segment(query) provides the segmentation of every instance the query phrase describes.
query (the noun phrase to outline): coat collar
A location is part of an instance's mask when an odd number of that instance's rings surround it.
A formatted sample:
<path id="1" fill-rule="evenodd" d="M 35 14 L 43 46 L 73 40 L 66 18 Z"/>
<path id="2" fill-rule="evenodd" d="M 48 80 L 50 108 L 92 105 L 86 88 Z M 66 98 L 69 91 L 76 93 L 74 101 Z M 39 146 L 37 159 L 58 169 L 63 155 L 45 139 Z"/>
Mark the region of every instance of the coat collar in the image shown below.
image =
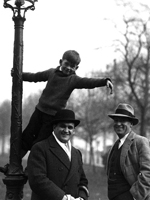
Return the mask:
<path id="1" fill-rule="evenodd" d="M 52 134 L 48 139 L 49 147 L 50 151 L 52 151 L 55 156 L 68 168 L 70 168 L 70 162 L 68 157 L 66 153 L 65 152 L 57 142 Z"/>
<path id="2" fill-rule="evenodd" d="M 79 154 L 78 154 L 76 149 L 73 146 L 71 149 L 71 162 L 70 162 L 68 157 L 66 153 L 65 152 L 56 141 L 53 135 L 51 135 L 48 139 L 49 146 L 49 150 L 57 157 L 64 166 L 68 168 L 69 172 L 69 173 L 65 182 L 67 182 L 72 176 L 76 170 L 77 166 L 79 166 L 78 160 Z"/>
<path id="3" fill-rule="evenodd" d="M 126 157 L 129 149 L 136 135 L 136 133 L 135 133 L 132 131 L 131 131 L 125 141 L 122 147 L 121 155 L 120 160 L 121 169 L 124 165 L 125 161 L 125 159 Z"/>
<path id="4" fill-rule="evenodd" d="M 132 131 L 131 131 L 125 141 L 122 147 L 120 159 L 120 164 L 122 169 L 123 168 L 125 161 L 126 156 L 127 156 L 128 151 L 136 135 L 136 133 L 135 133 Z M 115 146 L 118 140 L 117 140 L 112 147 L 109 152 L 108 157 L 107 164 L 108 162 L 106 170 L 107 172 L 108 175 L 110 169 L 109 169 L 110 167 L 110 163 L 111 161 L 110 157 Z"/>

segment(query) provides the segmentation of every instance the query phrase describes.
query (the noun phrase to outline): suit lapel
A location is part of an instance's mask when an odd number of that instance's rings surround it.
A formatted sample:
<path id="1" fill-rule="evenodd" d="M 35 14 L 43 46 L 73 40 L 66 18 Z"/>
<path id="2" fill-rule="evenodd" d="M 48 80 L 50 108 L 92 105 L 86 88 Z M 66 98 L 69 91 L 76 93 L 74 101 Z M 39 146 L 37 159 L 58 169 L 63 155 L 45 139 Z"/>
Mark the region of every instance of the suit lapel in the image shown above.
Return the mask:
<path id="1" fill-rule="evenodd" d="M 134 132 L 130 132 L 123 145 L 122 148 L 120 159 L 120 164 L 122 169 L 123 168 L 125 161 L 125 159 L 127 155 L 131 145 L 135 136 L 135 133 Z"/>
<path id="2" fill-rule="evenodd" d="M 66 153 L 56 141 L 53 135 L 52 135 L 48 138 L 49 142 L 49 145 L 50 151 L 64 164 L 69 170 L 70 166 L 70 161 L 67 154 Z"/>
<path id="3" fill-rule="evenodd" d="M 78 155 L 74 147 L 71 148 L 71 163 L 66 153 L 65 152 L 59 145 L 56 141 L 53 135 L 51 135 L 48 139 L 49 144 L 49 148 L 50 150 L 60 161 L 61 162 L 68 168 L 69 172 L 67 176 L 66 180 L 64 184 L 68 181 L 77 170 L 78 165 L 79 167 L 78 159 Z"/>
<path id="4" fill-rule="evenodd" d="M 77 166 L 79 166 L 78 161 L 78 156 L 76 151 L 74 147 L 72 147 L 71 154 L 71 164 L 69 173 L 65 182 L 66 182 L 71 178 L 75 171 L 77 171 Z"/>

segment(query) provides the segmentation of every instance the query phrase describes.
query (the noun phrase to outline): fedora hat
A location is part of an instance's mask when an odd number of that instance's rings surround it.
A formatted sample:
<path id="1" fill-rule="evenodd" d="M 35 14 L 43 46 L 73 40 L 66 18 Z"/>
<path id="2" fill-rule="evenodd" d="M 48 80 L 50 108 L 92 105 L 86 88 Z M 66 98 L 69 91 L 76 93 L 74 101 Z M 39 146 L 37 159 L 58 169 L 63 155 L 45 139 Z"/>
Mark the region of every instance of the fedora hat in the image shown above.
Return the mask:
<path id="1" fill-rule="evenodd" d="M 59 110 L 56 114 L 54 118 L 51 123 L 52 125 L 56 124 L 60 122 L 73 122 L 75 125 L 76 127 L 80 122 L 80 120 L 75 119 L 75 114 L 72 110 L 66 109 L 61 109 L 63 110 Z"/>
<path id="2" fill-rule="evenodd" d="M 134 111 L 133 107 L 128 104 L 122 103 L 120 103 L 116 109 L 115 112 L 115 114 L 109 114 L 108 116 L 114 120 L 116 117 L 127 118 L 134 124 L 132 125 L 134 125 L 138 124 L 139 120 L 135 117 L 134 112 Z"/>

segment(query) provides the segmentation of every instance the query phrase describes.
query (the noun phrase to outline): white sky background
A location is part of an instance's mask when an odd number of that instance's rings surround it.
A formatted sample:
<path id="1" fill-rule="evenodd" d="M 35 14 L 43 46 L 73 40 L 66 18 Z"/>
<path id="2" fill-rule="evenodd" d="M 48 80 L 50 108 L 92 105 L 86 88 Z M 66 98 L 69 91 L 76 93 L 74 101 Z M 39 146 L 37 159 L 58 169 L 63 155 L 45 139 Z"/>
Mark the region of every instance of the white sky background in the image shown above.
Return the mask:
<path id="1" fill-rule="evenodd" d="M 119 23 L 121 27 L 122 17 L 122 10 L 118 7 L 116 5 L 114 0 L 46 0 L 48 1 L 39 0 L 35 4 L 35 11 L 28 10 L 26 13 L 26 20 L 24 24 L 23 41 L 24 41 L 23 66 L 23 71 L 28 72 L 36 72 L 45 70 L 49 68 L 58 66 L 59 62 L 65 50 L 73 49 L 79 52 L 81 56 L 81 63 L 77 73 L 78 75 L 83 76 L 92 71 L 97 70 L 104 69 L 107 64 L 112 63 L 116 56 L 112 48 L 111 49 L 112 42 L 117 36 L 117 32 L 112 23 L 103 19 L 109 18 Z M 3 7 L 3 0 L 1 0 L 0 9 L 0 28 L 1 26 L 0 36 L 0 103 L 6 99 L 11 100 L 12 79 L 10 75 L 11 69 L 13 66 L 13 55 L 14 33 L 14 23 L 12 20 L 12 13 L 11 9 Z M 43 89 L 46 83 L 31 83 L 23 82 L 23 98 L 27 97 L 30 93 L 36 93 L 39 89 Z M 149 0 L 141 0 L 143 3 Z"/>

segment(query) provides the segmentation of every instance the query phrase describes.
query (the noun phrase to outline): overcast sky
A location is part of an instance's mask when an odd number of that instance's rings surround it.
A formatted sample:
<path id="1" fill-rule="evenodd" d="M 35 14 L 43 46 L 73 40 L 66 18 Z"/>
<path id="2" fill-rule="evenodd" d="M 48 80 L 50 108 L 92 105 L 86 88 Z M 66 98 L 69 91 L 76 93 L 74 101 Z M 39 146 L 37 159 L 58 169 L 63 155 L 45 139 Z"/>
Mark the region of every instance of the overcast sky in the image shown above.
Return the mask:
<path id="1" fill-rule="evenodd" d="M 105 69 L 105 66 L 113 61 L 117 57 L 112 47 L 111 47 L 113 39 L 116 39 L 117 35 L 118 34 L 111 21 L 105 20 L 107 18 L 117 22 L 121 28 L 122 16 L 122 10 L 118 7 L 116 5 L 114 0 L 63 0 L 45 1 L 39 0 L 35 5 L 35 11 L 28 10 L 26 14 L 26 20 L 24 24 L 23 41 L 24 39 L 23 67 L 23 71 L 28 72 L 36 72 L 48 69 L 49 68 L 58 66 L 59 60 L 64 52 L 65 50 L 73 49 L 79 52 L 81 56 L 81 63 L 77 73 L 78 75 L 83 76 L 88 72 L 100 69 Z M 0 35 L 0 56 L 1 54 L 0 63 L 0 103 L 6 99 L 11 100 L 11 95 L 12 79 L 10 75 L 11 68 L 13 67 L 13 54 L 14 32 L 14 23 L 12 20 L 12 12 L 8 7 L 7 9 L 3 7 L 3 1 L 1 0 L 0 9 L 0 24 L 1 28 Z M 44 88 L 45 83 L 29 83 L 25 82 L 23 85 L 23 98 L 27 97 L 30 93 L 34 93 Z"/>

